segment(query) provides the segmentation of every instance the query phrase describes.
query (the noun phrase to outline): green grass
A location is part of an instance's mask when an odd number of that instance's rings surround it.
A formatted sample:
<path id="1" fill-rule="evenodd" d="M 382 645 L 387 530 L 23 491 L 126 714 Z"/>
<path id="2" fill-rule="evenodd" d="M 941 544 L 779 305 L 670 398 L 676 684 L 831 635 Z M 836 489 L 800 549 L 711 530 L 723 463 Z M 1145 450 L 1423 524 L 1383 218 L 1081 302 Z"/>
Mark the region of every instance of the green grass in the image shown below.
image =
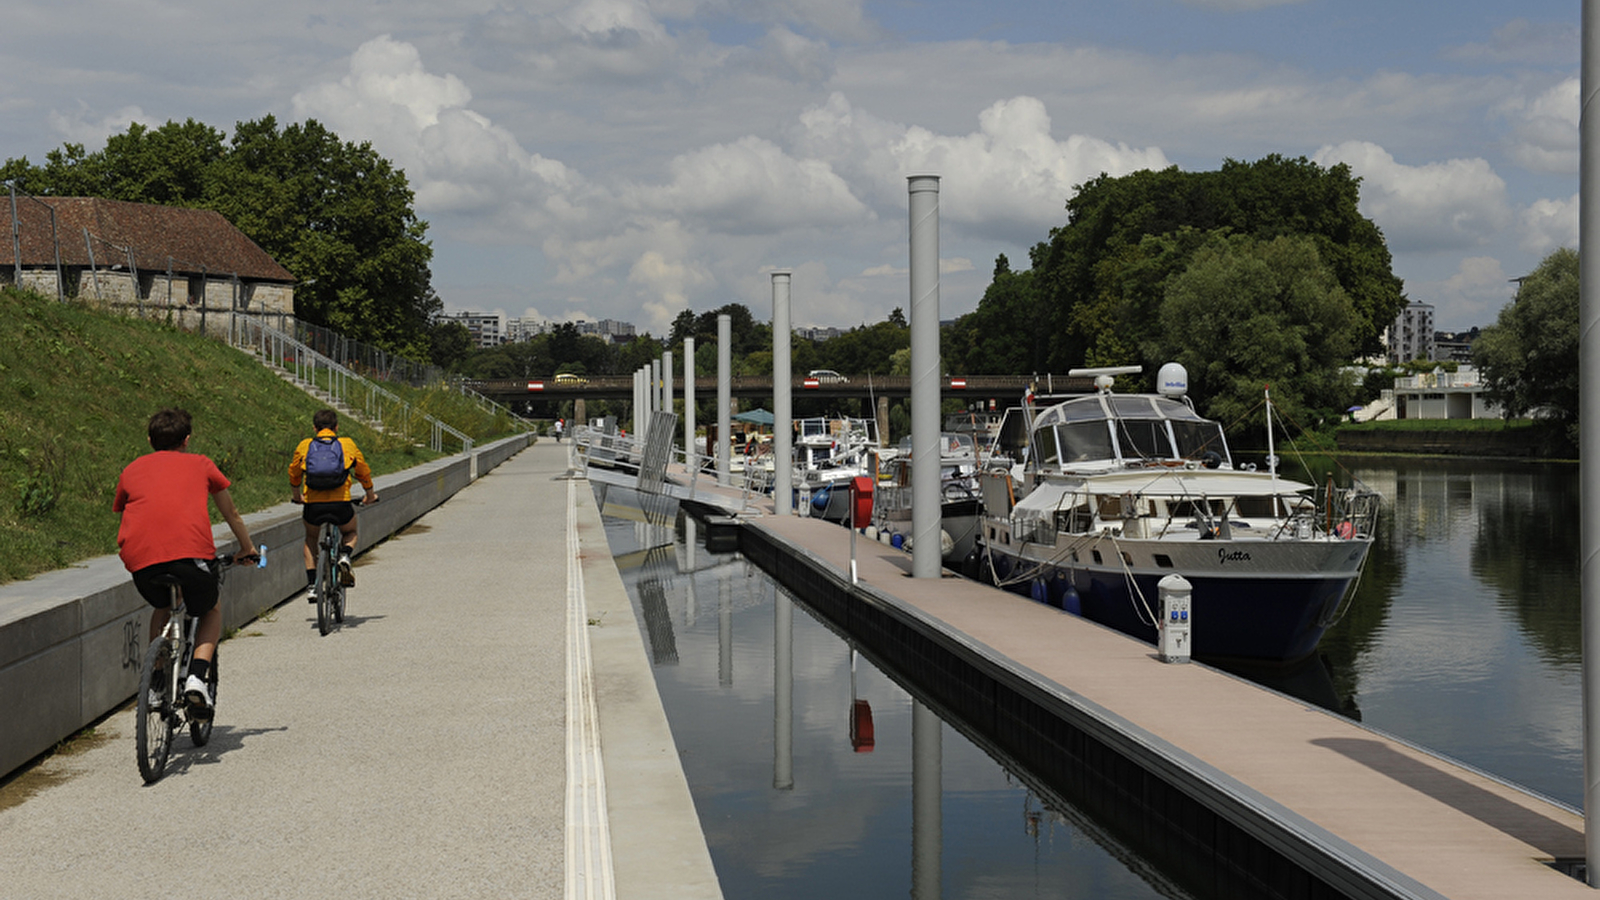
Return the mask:
<path id="1" fill-rule="evenodd" d="M 1536 429 L 1542 424 L 1532 419 L 1503 420 L 1499 419 L 1397 419 L 1393 420 L 1378 420 L 1362 423 L 1344 423 L 1339 426 L 1339 430 L 1358 431 L 1426 431 L 1497 432 Z"/>
<path id="2" fill-rule="evenodd" d="M 190 450 L 210 456 L 233 482 L 231 492 L 240 510 L 250 513 L 288 500 L 287 465 L 297 441 L 311 434 L 311 415 L 324 404 L 286 382 L 245 353 L 158 322 L 136 319 L 8 288 L 0 292 L 0 312 L 8 326 L 0 331 L 0 534 L 0 582 L 16 580 L 116 551 L 117 516 L 111 509 L 117 477 L 125 465 L 149 450 L 145 427 L 151 413 L 170 405 L 188 410 L 195 420 Z M 439 456 L 403 438 L 378 433 L 346 417 L 339 430 L 358 442 L 377 475 L 408 468 Z M 509 422 L 497 424 L 489 414 L 454 422 L 455 405 L 441 398 L 432 401 L 447 413 L 438 417 L 483 442 L 509 432 Z"/>

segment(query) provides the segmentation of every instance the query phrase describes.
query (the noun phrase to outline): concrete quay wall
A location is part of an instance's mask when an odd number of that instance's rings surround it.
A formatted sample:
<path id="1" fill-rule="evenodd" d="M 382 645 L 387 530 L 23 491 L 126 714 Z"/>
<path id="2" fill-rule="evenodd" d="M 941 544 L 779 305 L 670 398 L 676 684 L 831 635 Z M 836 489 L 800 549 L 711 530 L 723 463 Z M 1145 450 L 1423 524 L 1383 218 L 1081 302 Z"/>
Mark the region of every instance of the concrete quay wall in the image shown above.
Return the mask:
<path id="1" fill-rule="evenodd" d="M 0 721 L 0 774 L 9 773 L 122 704 L 135 694 L 147 640 L 150 607 L 140 598 L 118 556 L 108 554 L 30 579 L 0 586 L 0 697 L 6 698 Z M 360 551 L 386 539 L 530 444 L 529 436 L 518 435 L 375 480 L 381 502 L 360 508 Z M 244 517 L 254 539 L 268 548 L 266 569 L 229 569 L 221 590 L 225 632 L 248 623 L 305 587 L 300 507 L 287 503 Z M 222 523 L 213 530 L 220 551 L 236 549 L 230 530 Z"/>

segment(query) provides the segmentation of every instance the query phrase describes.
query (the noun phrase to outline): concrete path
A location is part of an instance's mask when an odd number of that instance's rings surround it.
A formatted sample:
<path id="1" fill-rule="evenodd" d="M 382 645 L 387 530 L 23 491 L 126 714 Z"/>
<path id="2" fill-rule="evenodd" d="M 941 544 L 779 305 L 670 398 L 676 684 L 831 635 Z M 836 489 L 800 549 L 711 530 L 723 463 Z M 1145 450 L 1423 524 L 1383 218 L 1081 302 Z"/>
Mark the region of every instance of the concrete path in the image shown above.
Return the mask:
<path id="1" fill-rule="evenodd" d="M 612 563 L 588 483 L 566 479 L 566 446 L 542 443 L 513 458 L 398 535 L 359 558 L 345 624 L 325 638 L 316 633 L 314 608 L 297 596 L 222 644 L 219 714 L 210 746 L 197 749 L 181 734 L 165 779 L 144 787 L 135 767 L 132 706 L 113 714 L 73 751 L 57 755 L 0 791 L 0 893 L 9 898 L 149 897 L 394 898 L 617 896 L 720 896 L 626 596 Z M 612 802 L 628 830 L 626 844 L 605 828 Z M 599 608 L 605 629 L 587 627 Z M 589 652 L 589 633 L 604 632 Z"/>

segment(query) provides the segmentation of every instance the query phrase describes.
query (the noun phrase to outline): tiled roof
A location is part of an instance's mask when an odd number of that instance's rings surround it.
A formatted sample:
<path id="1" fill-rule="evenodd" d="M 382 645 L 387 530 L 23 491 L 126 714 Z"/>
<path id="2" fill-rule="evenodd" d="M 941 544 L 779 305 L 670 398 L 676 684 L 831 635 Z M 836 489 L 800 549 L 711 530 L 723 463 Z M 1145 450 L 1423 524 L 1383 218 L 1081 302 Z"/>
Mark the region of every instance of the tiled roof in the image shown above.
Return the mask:
<path id="1" fill-rule="evenodd" d="M 142 272 L 166 272 L 170 264 L 173 274 L 207 273 L 217 278 L 235 274 L 246 280 L 294 283 L 297 278 L 216 211 L 88 198 L 17 198 L 21 263 L 28 267 L 54 267 L 56 260 L 49 213 L 40 203 L 55 210 L 62 266 L 89 266 L 90 259 L 84 236 L 85 228 L 93 237 L 94 264 L 101 269 L 129 263 L 125 247 L 132 250 L 134 265 Z M 0 203 L 0 266 L 15 266 L 12 237 L 12 211 L 9 203 Z"/>

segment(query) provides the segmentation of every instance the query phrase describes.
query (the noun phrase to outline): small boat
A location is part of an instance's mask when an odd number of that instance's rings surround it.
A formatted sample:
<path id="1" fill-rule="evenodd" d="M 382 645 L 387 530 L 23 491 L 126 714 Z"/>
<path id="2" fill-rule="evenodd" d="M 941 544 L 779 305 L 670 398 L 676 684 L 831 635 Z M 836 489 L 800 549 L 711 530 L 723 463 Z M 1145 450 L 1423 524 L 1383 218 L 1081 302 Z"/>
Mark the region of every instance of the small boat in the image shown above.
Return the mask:
<path id="1" fill-rule="evenodd" d="M 979 468 L 978 449 L 970 433 L 944 432 L 939 435 L 940 459 L 939 466 L 940 492 L 941 554 L 945 565 L 958 569 L 975 551 L 980 515 L 977 475 Z M 901 440 L 896 452 L 882 462 L 882 478 L 875 490 L 873 523 L 881 534 L 887 534 L 891 543 L 894 535 L 910 536 L 912 529 L 912 460 L 910 437 Z"/>
<path id="2" fill-rule="evenodd" d="M 1379 503 L 1377 494 L 1360 488 L 1321 489 L 1277 475 L 1270 434 L 1271 408 L 1268 395 L 1269 471 L 1234 465 L 1220 424 L 1199 415 L 1187 399 L 1187 375 L 1180 365 L 1163 366 L 1158 394 L 1115 394 L 1112 376 L 1140 371 L 1138 367 L 1074 370 L 1073 375 L 1095 377 L 1095 392 L 1062 400 L 1035 413 L 1029 405 L 1029 441 L 1021 462 L 1012 469 L 985 471 L 979 480 L 985 508 L 978 577 L 1148 641 L 1157 640 L 1158 584 L 1165 576 L 1180 575 L 1192 585 L 1191 650 L 1195 657 L 1275 663 L 1294 662 L 1312 654 L 1327 627 L 1341 616 L 1371 548 Z"/>
<path id="3" fill-rule="evenodd" d="M 875 420 L 848 417 L 819 417 L 801 419 L 796 422 L 797 435 L 793 447 L 793 485 L 802 513 L 835 521 L 844 521 L 848 516 L 848 484 L 853 477 L 873 474 L 870 451 L 878 445 Z"/>

